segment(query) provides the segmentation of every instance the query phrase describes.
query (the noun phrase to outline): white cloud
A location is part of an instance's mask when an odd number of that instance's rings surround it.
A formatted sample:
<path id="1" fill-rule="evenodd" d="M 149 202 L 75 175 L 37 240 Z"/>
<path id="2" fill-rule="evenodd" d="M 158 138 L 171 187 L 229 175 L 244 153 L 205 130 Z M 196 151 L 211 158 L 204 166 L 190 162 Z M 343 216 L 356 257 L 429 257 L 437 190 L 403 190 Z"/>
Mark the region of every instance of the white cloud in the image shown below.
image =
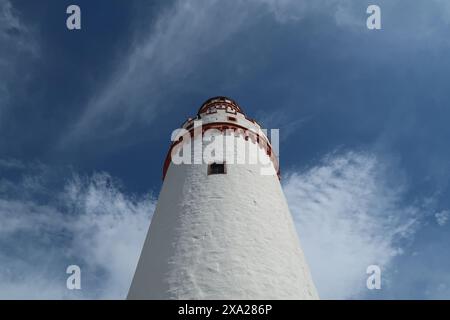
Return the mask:
<path id="1" fill-rule="evenodd" d="M 12 158 L 8 159 L 0 159 L 0 169 L 3 168 L 9 169 L 13 168 L 20 169 L 24 169 L 24 165 L 20 160 Z"/>
<path id="2" fill-rule="evenodd" d="M 25 25 L 9 0 L 0 0 L 0 46 L 1 50 L 0 57 L 0 70 L 2 70 L 3 78 L 5 78 L 6 67 L 11 65 L 11 62 L 16 60 L 18 54 L 23 53 L 34 55 L 36 55 L 38 48 L 31 30 Z"/>
<path id="3" fill-rule="evenodd" d="M 37 56 L 38 52 L 38 46 L 35 40 L 35 36 L 27 27 L 20 18 L 9 0 L 0 0 L 0 121 L 2 112 L 9 104 L 10 95 L 10 87 L 18 87 L 17 82 L 23 80 L 24 73 L 21 77 L 17 76 L 22 72 L 22 66 L 26 64 L 25 59 L 33 58 Z"/>
<path id="4" fill-rule="evenodd" d="M 364 293 L 367 276 L 366 271 L 367 266 L 374 264 L 381 267 L 385 279 L 393 258 L 402 253 L 402 248 L 397 241 L 411 237 L 418 225 L 419 208 L 402 204 L 404 188 L 401 184 L 397 185 L 391 183 L 383 165 L 377 158 L 370 154 L 349 152 L 345 154 L 334 154 L 327 157 L 318 165 L 303 171 L 288 174 L 284 182 L 284 190 L 288 200 L 312 274 L 321 298 L 343 299 L 360 297 Z"/>
<path id="5" fill-rule="evenodd" d="M 450 211 L 448 210 L 444 210 L 435 214 L 436 221 L 440 226 L 444 226 L 449 221 L 450 217 Z"/>
<path id="6" fill-rule="evenodd" d="M 149 195 L 142 197 L 124 194 L 117 183 L 108 174 L 102 173 L 87 177 L 73 176 L 58 193 L 53 191 L 49 199 L 42 201 L 28 197 L 31 192 L 36 198 L 36 184 L 30 191 L 28 183 L 22 182 L 17 189 L 11 190 L 11 185 L 1 180 L 0 197 L 0 244 L 2 248 L 0 252 L 0 298 L 7 299 L 17 298 L 24 299 L 99 298 L 124 298 L 127 293 L 154 207 L 154 199 Z M 70 291 L 66 289 L 66 267 L 72 264 L 80 265 L 82 272 L 82 291 Z M 44 183 L 40 185 L 43 190 L 47 188 Z M 43 181 L 37 177 L 36 181 Z"/>
<path id="7" fill-rule="evenodd" d="M 13 12 L 12 6 L 10 2 L 7 0 L 0 0 L 0 37 L 5 39 L 8 35 L 8 31 L 13 29 L 20 30 L 22 29 L 22 26 L 20 22 Z"/>
<path id="8" fill-rule="evenodd" d="M 278 110 L 273 112 L 268 113 L 262 112 L 256 118 L 261 125 L 267 130 L 276 129 L 280 129 L 280 141 L 282 142 L 286 140 L 291 136 L 297 132 L 304 124 L 311 120 L 312 116 L 306 116 L 302 118 L 297 118 L 293 117 L 286 113 L 280 113 Z"/>
<path id="9" fill-rule="evenodd" d="M 298 21 L 314 15 L 322 15 L 327 17 L 339 27 L 358 27 L 365 26 L 365 11 L 359 13 L 359 16 L 355 5 L 360 1 L 344 0 L 265 0 L 253 0 L 256 2 L 260 2 L 264 3 L 268 6 L 269 10 L 279 22 L 284 23 Z"/>

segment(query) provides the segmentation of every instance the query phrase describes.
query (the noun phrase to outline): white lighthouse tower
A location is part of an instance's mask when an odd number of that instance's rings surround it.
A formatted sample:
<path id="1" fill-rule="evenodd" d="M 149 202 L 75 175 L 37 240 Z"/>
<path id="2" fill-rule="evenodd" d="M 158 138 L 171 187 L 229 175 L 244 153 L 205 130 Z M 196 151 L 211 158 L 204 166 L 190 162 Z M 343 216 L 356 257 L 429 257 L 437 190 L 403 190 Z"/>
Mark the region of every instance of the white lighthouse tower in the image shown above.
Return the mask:
<path id="1" fill-rule="evenodd" d="M 128 299 L 319 299 L 308 269 L 279 180 L 278 161 L 266 136 L 255 121 L 247 117 L 237 103 L 226 97 L 217 97 L 204 102 L 195 119 L 190 119 L 183 124 L 183 129 L 178 131 L 167 156 L 163 171 L 164 181 L 157 205 L 128 295 Z M 221 145 L 225 146 L 223 152 L 216 147 Z"/>

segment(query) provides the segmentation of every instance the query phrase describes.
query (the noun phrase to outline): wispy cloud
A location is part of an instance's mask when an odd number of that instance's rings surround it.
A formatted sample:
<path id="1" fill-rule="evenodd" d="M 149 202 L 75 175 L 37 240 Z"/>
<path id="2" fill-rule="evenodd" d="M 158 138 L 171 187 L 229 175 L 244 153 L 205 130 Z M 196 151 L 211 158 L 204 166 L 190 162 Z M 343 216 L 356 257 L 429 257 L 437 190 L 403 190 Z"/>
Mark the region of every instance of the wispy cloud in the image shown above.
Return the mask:
<path id="1" fill-rule="evenodd" d="M 171 90 L 181 91 L 187 86 L 186 79 L 201 69 L 205 72 L 212 73 L 211 69 L 203 70 L 204 57 L 213 55 L 220 50 L 225 51 L 231 49 L 223 46 L 236 35 L 245 32 L 246 28 L 260 22 L 268 16 L 281 23 L 297 22 L 309 14 L 322 13 L 334 15 L 342 5 L 335 1 L 327 1 L 257 0 L 247 1 L 239 0 L 230 2 L 214 0 L 192 1 L 175 1 L 174 5 L 160 14 L 156 21 L 144 31 L 140 30 L 128 54 L 122 57 L 108 82 L 90 99 L 85 111 L 63 139 L 62 146 L 68 141 L 74 141 L 85 138 L 95 131 L 97 139 L 123 134 L 136 124 L 145 125 L 152 123 L 161 109 L 165 111 L 173 107 L 168 101 L 173 94 Z"/>
<path id="2" fill-rule="evenodd" d="M 9 159 L 0 159 L 0 170 L 1 168 L 12 169 L 12 168 L 19 169 L 24 169 L 25 167 L 25 166 L 22 161 L 21 161 L 17 159 L 11 158 Z"/>
<path id="3" fill-rule="evenodd" d="M 269 10 L 279 22 L 283 23 L 299 21 L 314 15 L 324 15 L 330 18 L 338 27 L 356 27 L 365 25 L 364 12 L 360 16 L 354 5 L 361 1 L 347 0 L 305 0 L 301 1 L 291 0 L 255 0 L 255 2 L 260 2 L 266 4 Z"/>
<path id="4" fill-rule="evenodd" d="M 373 155 L 365 153 L 350 152 L 341 154 L 330 154 L 319 164 L 298 172 L 292 172 L 287 175 L 284 182 L 284 188 L 312 274 L 321 297 L 339 299 L 362 297 L 366 289 L 366 268 L 374 263 L 382 268 L 383 274 L 387 275 L 394 258 L 402 253 L 403 249 L 401 240 L 405 240 L 412 236 L 418 227 L 421 216 L 420 208 L 405 203 L 404 198 L 405 186 L 398 182 L 393 183 L 386 171 L 387 167 Z"/>
<path id="5" fill-rule="evenodd" d="M 297 132 L 303 125 L 311 119 L 311 116 L 308 116 L 301 118 L 290 117 L 289 114 L 284 113 L 277 111 L 269 113 L 262 113 L 256 117 L 261 125 L 266 129 L 280 129 L 280 141 L 282 142 L 286 140 L 291 136 Z"/>
<path id="6" fill-rule="evenodd" d="M 106 136 L 125 132 L 132 124 L 141 123 L 151 123 L 160 109 L 172 108 L 163 100 L 172 94 L 166 90 L 175 82 L 181 86 L 185 78 L 198 67 L 204 53 L 211 51 L 237 31 L 248 16 L 248 10 L 242 10 L 241 0 L 235 3 L 213 0 L 211 1 L 176 1 L 173 7 L 167 10 L 159 16 L 148 32 L 139 43 L 135 43 L 128 56 L 124 57 L 108 83 L 91 100 L 85 112 L 66 139 L 77 139 L 88 134 L 92 128 L 102 127 Z"/>
<path id="7" fill-rule="evenodd" d="M 22 21 L 9 0 L 0 0 L 0 127 L 1 129 L 2 112 L 9 104 L 11 95 L 10 91 L 12 87 L 17 87 L 19 82 L 23 81 L 23 73 L 21 78 L 19 75 L 23 65 L 26 65 L 26 61 L 35 58 L 38 54 L 38 45 L 35 40 L 30 29 Z"/>
<path id="8" fill-rule="evenodd" d="M 268 17 L 277 22 L 285 24 L 291 23 L 295 27 L 309 17 L 314 17 L 322 23 L 339 28 L 366 31 L 367 5 L 356 0 L 255 0 L 247 1 L 239 0 L 228 2 L 213 0 L 194 1 L 185 0 L 176 2 L 163 12 L 148 26 L 136 31 L 135 40 L 127 53 L 121 56 L 109 80 L 95 91 L 95 95 L 91 97 L 84 111 L 62 139 L 61 147 L 67 142 L 88 139 L 99 139 L 123 134 L 137 125 L 146 126 L 154 122 L 161 110 L 166 111 L 174 107 L 170 102 L 174 91 L 181 92 L 190 85 L 186 82 L 192 74 L 201 72 L 212 73 L 214 66 L 205 67 L 205 57 L 213 56 L 216 52 L 229 50 L 234 37 L 247 31 L 250 26 L 266 22 Z M 435 33 L 433 26 L 435 12 L 439 14 L 441 20 L 445 21 L 442 7 L 448 8 L 442 1 L 433 0 L 428 9 L 421 13 L 403 2 L 396 4 L 389 1 L 380 1 L 383 17 L 391 30 L 373 41 L 382 41 L 404 39 L 419 39 L 419 34 Z M 404 6 L 407 11 L 406 15 L 399 15 Z M 93 138 L 91 132 L 97 133 Z M 419 19 L 408 19 L 415 16 Z M 415 25 L 410 25 L 413 20 Z M 246 60 L 239 63 L 245 64 Z"/>
<path id="9" fill-rule="evenodd" d="M 3 44 L 7 42 L 15 44 L 14 46 L 26 51 L 33 50 L 34 46 L 28 42 L 29 38 L 27 36 L 29 35 L 30 31 L 26 25 L 22 21 L 9 0 L 0 0 L 0 38 Z M 6 50 L 9 48 L 2 48 Z"/>
<path id="10" fill-rule="evenodd" d="M 443 226 L 447 224 L 447 223 L 450 219 L 450 211 L 448 210 L 444 210 L 435 214 L 436 222 L 441 226 Z"/>

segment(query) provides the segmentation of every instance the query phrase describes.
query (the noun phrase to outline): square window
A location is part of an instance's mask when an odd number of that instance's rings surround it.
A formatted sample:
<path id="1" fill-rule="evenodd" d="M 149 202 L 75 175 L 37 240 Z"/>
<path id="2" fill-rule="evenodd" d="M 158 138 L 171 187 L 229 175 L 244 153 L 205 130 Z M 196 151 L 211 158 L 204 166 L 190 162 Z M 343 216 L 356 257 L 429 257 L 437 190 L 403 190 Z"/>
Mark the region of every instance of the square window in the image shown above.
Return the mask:
<path id="1" fill-rule="evenodd" d="M 226 174 L 226 168 L 225 163 L 212 163 L 208 165 L 208 175 L 221 174 Z"/>

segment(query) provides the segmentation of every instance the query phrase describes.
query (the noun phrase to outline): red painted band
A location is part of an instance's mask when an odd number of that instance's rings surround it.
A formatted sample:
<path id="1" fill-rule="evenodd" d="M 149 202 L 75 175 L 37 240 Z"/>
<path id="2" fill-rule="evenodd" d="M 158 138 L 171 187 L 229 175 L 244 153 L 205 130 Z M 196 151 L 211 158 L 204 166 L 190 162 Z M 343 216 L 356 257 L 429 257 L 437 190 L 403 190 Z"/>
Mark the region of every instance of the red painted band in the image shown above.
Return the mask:
<path id="1" fill-rule="evenodd" d="M 280 170 L 278 161 L 275 155 L 272 150 L 271 144 L 266 137 L 262 136 L 247 128 L 234 123 L 222 122 L 213 122 L 201 126 L 202 130 L 202 136 L 208 129 L 217 129 L 221 131 L 234 128 L 235 130 L 238 129 L 244 130 L 244 133 L 249 133 L 244 136 L 247 141 L 250 136 L 252 141 L 257 143 L 261 146 L 266 149 L 267 154 L 271 159 L 278 176 L 280 179 Z M 180 139 L 172 143 L 170 147 L 164 163 L 163 170 L 163 179 L 164 181 L 168 169 L 172 160 L 172 152 L 175 146 L 181 143 L 183 143 L 184 139 Z M 188 131 L 193 138 L 194 136 L 194 132 L 196 128 L 193 128 Z"/>

